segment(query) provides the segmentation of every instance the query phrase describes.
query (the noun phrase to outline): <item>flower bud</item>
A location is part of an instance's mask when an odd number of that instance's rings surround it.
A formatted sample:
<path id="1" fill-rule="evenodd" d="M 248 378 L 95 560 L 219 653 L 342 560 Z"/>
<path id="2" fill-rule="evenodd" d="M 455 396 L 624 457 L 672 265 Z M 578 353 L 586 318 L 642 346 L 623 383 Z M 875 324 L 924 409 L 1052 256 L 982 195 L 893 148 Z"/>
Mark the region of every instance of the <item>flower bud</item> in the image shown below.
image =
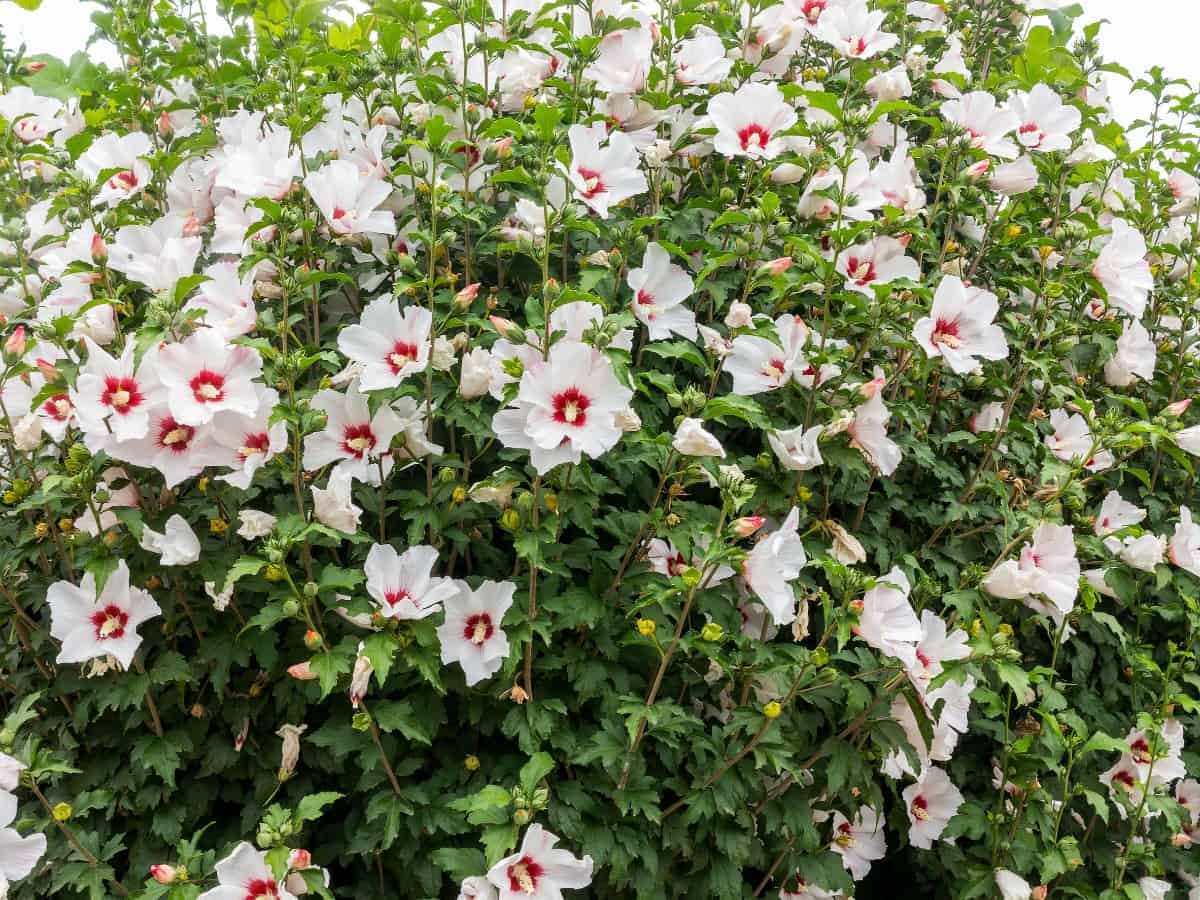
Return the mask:
<path id="1" fill-rule="evenodd" d="M 753 311 L 749 305 L 740 301 L 735 301 L 730 307 L 724 320 L 725 325 L 730 328 L 742 328 L 751 326 Z"/>
<path id="2" fill-rule="evenodd" d="M 297 680 L 304 681 L 314 680 L 318 677 L 317 673 L 313 672 L 309 661 L 305 661 L 291 666 L 287 669 L 288 674 L 293 678 Z"/>
<path id="3" fill-rule="evenodd" d="M 785 256 L 774 259 L 763 264 L 760 268 L 760 273 L 766 275 L 773 277 L 777 277 L 787 271 L 793 265 L 793 259 L 789 256 Z"/>
<path id="4" fill-rule="evenodd" d="M 1190 406 L 1192 402 L 1192 398 L 1186 398 L 1170 404 L 1165 408 L 1164 412 L 1169 415 L 1177 417 L 1182 415 Z"/>
<path id="5" fill-rule="evenodd" d="M 292 849 L 289 855 L 288 862 L 290 869 L 297 870 L 307 869 L 312 867 L 312 859 L 309 851 L 302 848 Z"/>
<path id="6" fill-rule="evenodd" d="M 765 518 L 760 516 L 749 516 L 742 517 L 734 521 L 733 526 L 734 533 L 741 537 L 748 537 L 760 529 L 765 523 Z"/>
<path id="7" fill-rule="evenodd" d="M 5 353 L 19 357 L 24 353 L 26 345 L 26 335 L 24 326 L 18 326 L 16 330 L 9 336 L 4 346 Z"/>
<path id="8" fill-rule="evenodd" d="M 161 884 L 168 884 L 174 881 L 177 875 L 176 869 L 172 866 L 164 864 L 156 864 L 150 866 L 150 873 L 154 880 Z"/>
<path id="9" fill-rule="evenodd" d="M 500 521 L 501 527 L 510 532 L 515 532 L 520 528 L 521 520 L 519 512 L 511 507 L 503 511 L 500 517 Z"/>
<path id="10" fill-rule="evenodd" d="M 776 701 L 771 701 L 764 706 L 763 713 L 766 718 L 772 720 L 778 718 L 782 712 L 782 707 L 780 703 Z"/>
<path id="11" fill-rule="evenodd" d="M 323 639 L 319 633 L 312 629 L 308 629 L 305 633 L 304 640 L 306 647 L 311 650 L 319 650 L 323 645 Z"/>
<path id="12" fill-rule="evenodd" d="M 480 761 L 477 756 L 472 754 L 467 756 L 464 760 L 464 768 L 469 772 L 476 772 L 480 767 Z"/>
<path id="13" fill-rule="evenodd" d="M 63 823 L 69 820 L 73 814 L 73 808 L 69 803 L 61 802 L 53 807 L 52 812 L 52 816 L 56 822 Z"/>
<path id="14" fill-rule="evenodd" d="M 636 628 L 639 634 L 645 637 L 650 637 L 655 634 L 657 625 L 653 619 L 645 618 L 639 618 L 636 623 Z"/>
<path id="15" fill-rule="evenodd" d="M 709 622 L 704 625 L 700 634 L 701 639 L 710 642 L 719 641 L 723 636 L 724 632 L 722 626 L 714 622 Z"/>
<path id="16" fill-rule="evenodd" d="M 472 304 L 476 297 L 480 286 L 480 282 L 475 282 L 464 287 L 455 294 L 454 302 L 463 309 L 467 308 Z"/>

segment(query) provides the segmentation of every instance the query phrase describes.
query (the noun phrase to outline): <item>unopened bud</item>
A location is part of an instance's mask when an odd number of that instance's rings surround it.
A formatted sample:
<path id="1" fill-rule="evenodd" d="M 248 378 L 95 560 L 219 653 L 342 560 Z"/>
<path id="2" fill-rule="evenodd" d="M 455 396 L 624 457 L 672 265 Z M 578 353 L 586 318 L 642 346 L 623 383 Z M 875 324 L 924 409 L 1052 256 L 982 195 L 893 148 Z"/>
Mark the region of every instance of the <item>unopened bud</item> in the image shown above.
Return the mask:
<path id="1" fill-rule="evenodd" d="M 763 713 L 766 718 L 772 720 L 778 718 L 782 712 L 782 707 L 780 703 L 776 701 L 771 701 L 764 706 Z"/>
<path id="2" fill-rule="evenodd" d="M 656 623 L 653 619 L 645 618 L 639 618 L 636 623 L 636 628 L 639 634 L 645 637 L 650 637 L 654 635 L 656 631 Z"/>
<path id="3" fill-rule="evenodd" d="M 718 641 L 724 636 L 723 628 L 717 623 L 713 622 L 709 622 L 702 627 L 700 635 L 701 639 L 710 642 Z"/>
<path id="4" fill-rule="evenodd" d="M 309 851 L 302 848 L 292 849 L 289 855 L 289 868 L 295 870 L 307 869 L 312 867 L 312 859 Z"/>
<path id="5" fill-rule="evenodd" d="M 8 338 L 4 346 L 4 350 L 6 354 L 11 354 L 19 357 L 23 354 L 26 346 L 26 333 L 23 325 L 18 327 Z"/>
<path id="6" fill-rule="evenodd" d="M 161 884 L 169 884 L 175 880 L 177 874 L 176 869 L 172 866 L 164 864 L 156 864 L 150 866 L 150 873 L 154 880 Z"/>
<path id="7" fill-rule="evenodd" d="M 459 290 L 456 294 L 454 298 L 455 303 L 464 309 L 468 308 L 474 301 L 478 293 L 480 283 L 476 282 L 468 285 Z"/>
<path id="8" fill-rule="evenodd" d="M 734 533 L 741 537 L 747 537 L 753 534 L 761 528 L 765 523 L 765 518 L 760 516 L 749 516 L 742 517 L 734 521 L 733 526 Z"/>
<path id="9" fill-rule="evenodd" d="M 787 271 L 793 265 L 793 259 L 789 256 L 785 256 L 774 259 L 763 264 L 760 269 L 761 274 L 777 277 Z"/>
<path id="10" fill-rule="evenodd" d="M 310 661 L 305 661 L 288 667 L 287 672 L 293 678 L 300 681 L 305 681 L 314 680 L 319 677 L 311 668 Z"/>

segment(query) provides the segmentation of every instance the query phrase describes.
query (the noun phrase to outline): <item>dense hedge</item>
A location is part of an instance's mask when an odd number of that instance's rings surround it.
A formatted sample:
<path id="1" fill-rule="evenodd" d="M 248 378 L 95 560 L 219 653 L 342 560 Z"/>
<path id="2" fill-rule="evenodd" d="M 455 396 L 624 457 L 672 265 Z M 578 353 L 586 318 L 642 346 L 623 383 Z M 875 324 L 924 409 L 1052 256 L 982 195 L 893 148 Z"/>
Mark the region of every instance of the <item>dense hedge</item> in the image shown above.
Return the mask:
<path id="1" fill-rule="evenodd" d="M 1127 74 L 1104 58 L 1077 5 L 1037 12 L 1014 1 L 787 0 L 770 3 L 375 0 L 367 12 L 308 0 L 220 0 L 222 23 L 188 0 L 101 0 L 95 33 L 119 49 L 119 67 L 0 51 L 0 311 L 4 315 L 0 407 L 0 615 L 8 638 L 0 665 L 0 897 L 343 898 L 777 897 L 1199 897 L 1200 758 L 1187 747 L 1197 727 L 1200 527 L 1192 521 L 1196 484 L 1198 146 L 1195 97 L 1155 72 L 1140 83 L 1156 110 L 1134 143 L 1110 116 L 1104 82 Z"/>

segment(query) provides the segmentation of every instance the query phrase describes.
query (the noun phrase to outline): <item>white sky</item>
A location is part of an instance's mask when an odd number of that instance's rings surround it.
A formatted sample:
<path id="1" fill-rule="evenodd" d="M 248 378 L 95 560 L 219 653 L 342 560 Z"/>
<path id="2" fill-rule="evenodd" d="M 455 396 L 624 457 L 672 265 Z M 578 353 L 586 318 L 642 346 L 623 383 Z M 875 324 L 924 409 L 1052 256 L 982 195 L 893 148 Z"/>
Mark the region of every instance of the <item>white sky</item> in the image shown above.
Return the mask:
<path id="1" fill-rule="evenodd" d="M 1088 20 L 1104 18 L 1111 21 L 1101 30 L 1101 44 L 1105 58 L 1122 64 L 1136 75 L 1153 65 L 1161 65 L 1170 76 L 1186 78 L 1194 85 L 1200 82 L 1200 54 L 1196 46 L 1196 35 L 1200 30 L 1200 0 L 1080 0 Z M 34 12 L 23 11 L 13 3 L 0 0 L 0 27 L 9 46 L 25 41 L 32 52 L 44 52 L 65 58 L 83 47 L 91 29 L 90 15 L 98 6 L 86 0 L 44 0 L 40 9 Z M 1127 122 L 1147 114 L 1149 97 L 1143 93 L 1131 96 L 1126 82 L 1119 76 L 1110 76 L 1110 87 L 1118 119 Z M 113 61 L 113 50 L 109 45 L 93 47 L 93 53 L 98 60 Z M 215 0 L 200 0 L 211 10 Z M 209 15 L 210 26 L 217 17 Z"/>

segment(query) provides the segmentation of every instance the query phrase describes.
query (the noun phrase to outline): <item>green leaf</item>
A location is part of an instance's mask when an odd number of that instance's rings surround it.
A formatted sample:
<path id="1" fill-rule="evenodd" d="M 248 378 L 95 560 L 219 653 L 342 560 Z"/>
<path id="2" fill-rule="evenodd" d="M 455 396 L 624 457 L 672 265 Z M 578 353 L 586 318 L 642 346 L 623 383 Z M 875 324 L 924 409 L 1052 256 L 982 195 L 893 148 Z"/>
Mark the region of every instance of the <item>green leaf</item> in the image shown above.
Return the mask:
<path id="1" fill-rule="evenodd" d="M 302 823 L 317 820 L 325 807 L 343 797 L 343 794 L 335 792 L 322 792 L 304 797 L 297 806 L 293 817 L 296 822 Z"/>
<path id="2" fill-rule="evenodd" d="M 430 854 L 433 862 L 456 881 L 461 881 L 471 876 L 480 874 L 486 869 L 487 865 L 484 853 L 476 848 L 441 848 Z"/>
<path id="3" fill-rule="evenodd" d="M 519 776 L 520 784 L 527 794 L 532 794 L 542 780 L 554 770 L 555 762 L 548 753 L 540 752 L 533 755 L 522 768 Z"/>

